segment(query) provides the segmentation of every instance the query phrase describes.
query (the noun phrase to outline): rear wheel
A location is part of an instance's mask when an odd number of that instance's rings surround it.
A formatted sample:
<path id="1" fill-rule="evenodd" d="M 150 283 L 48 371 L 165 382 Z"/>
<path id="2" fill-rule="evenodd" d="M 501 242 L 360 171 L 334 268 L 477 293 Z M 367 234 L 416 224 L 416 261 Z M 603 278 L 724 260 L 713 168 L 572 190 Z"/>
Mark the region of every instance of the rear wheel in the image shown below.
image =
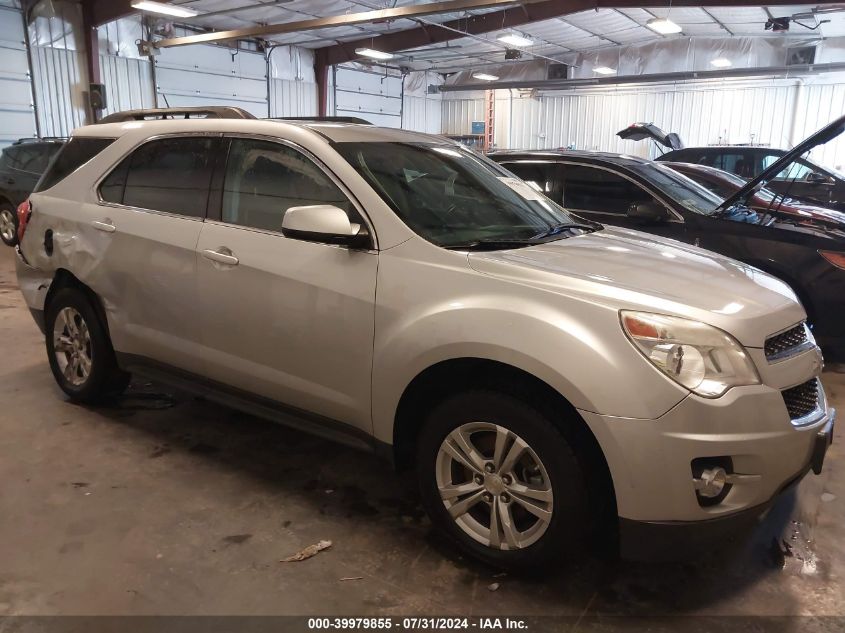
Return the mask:
<path id="1" fill-rule="evenodd" d="M 451 397 L 433 410 L 424 426 L 418 447 L 418 473 L 423 502 L 436 528 L 447 534 L 470 554 L 494 566 L 515 569 L 549 564 L 560 559 L 565 551 L 578 551 L 583 543 L 590 518 L 583 472 L 576 456 L 564 437 L 547 416 L 515 397 L 495 392 L 475 391 Z"/>
<path id="2" fill-rule="evenodd" d="M 18 243 L 17 236 L 17 225 L 16 212 L 13 206 L 7 202 L 0 202 L 0 239 L 8 246 L 14 246 Z"/>
<path id="3" fill-rule="evenodd" d="M 46 314 L 46 344 L 50 366 L 56 381 L 62 390 L 75 401 L 86 403 L 96 403 L 120 394 L 128 385 L 129 375 L 117 367 L 111 343 L 101 322 L 87 297 L 76 288 L 66 288 L 59 291 L 51 301 Z"/>

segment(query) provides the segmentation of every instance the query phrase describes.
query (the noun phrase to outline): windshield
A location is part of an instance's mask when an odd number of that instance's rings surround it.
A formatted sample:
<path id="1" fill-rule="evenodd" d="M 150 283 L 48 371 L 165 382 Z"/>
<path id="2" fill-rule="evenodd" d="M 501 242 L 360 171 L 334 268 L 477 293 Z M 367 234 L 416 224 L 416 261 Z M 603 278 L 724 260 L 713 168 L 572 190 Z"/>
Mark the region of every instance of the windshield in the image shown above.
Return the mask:
<path id="1" fill-rule="evenodd" d="M 335 148 L 381 196 L 410 228 L 425 239 L 446 248 L 479 242 L 534 241 L 538 242 L 565 237 L 557 231 L 571 224 L 584 225 L 590 223 L 574 216 L 500 166 L 463 148 L 444 144 L 380 142 L 345 142 L 335 144 Z M 600 228 L 600 224 L 584 228 Z"/>
<path id="2" fill-rule="evenodd" d="M 660 163 L 655 162 L 640 164 L 635 168 L 638 174 L 671 199 L 677 202 L 690 211 L 706 215 L 713 213 L 722 203 L 723 199 L 686 176 Z"/>

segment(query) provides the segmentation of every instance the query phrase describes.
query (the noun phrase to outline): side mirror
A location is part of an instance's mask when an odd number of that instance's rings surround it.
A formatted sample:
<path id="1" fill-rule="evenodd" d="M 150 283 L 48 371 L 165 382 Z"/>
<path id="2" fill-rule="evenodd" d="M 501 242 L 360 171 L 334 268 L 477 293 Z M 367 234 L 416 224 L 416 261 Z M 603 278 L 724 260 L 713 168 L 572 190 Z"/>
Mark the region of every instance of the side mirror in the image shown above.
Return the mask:
<path id="1" fill-rule="evenodd" d="M 306 206 L 290 207 L 285 213 L 282 224 L 282 232 L 284 236 L 305 241 L 343 245 L 355 248 L 365 248 L 371 245 L 369 233 L 359 225 L 350 222 L 346 212 L 334 205 L 310 205 Z"/>
<path id="2" fill-rule="evenodd" d="M 823 174 L 816 172 L 812 172 L 807 175 L 806 179 L 808 183 L 819 185 L 824 185 L 833 184 L 831 179 Z"/>
<path id="3" fill-rule="evenodd" d="M 648 202 L 644 203 L 635 203 L 630 205 L 627 211 L 628 218 L 637 219 L 646 222 L 661 222 L 669 219 L 669 214 L 666 208 L 662 205 L 655 202 Z"/>

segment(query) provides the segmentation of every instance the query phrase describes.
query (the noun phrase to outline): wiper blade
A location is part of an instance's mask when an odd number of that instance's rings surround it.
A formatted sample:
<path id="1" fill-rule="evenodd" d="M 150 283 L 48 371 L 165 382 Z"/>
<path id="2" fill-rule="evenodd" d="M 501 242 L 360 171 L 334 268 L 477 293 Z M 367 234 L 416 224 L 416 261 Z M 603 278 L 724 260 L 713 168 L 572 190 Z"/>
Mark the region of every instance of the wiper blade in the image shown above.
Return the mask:
<path id="1" fill-rule="evenodd" d="M 520 248 L 537 245 L 540 243 L 531 237 L 530 239 L 512 239 L 508 240 L 502 239 L 477 240 L 464 243 L 445 245 L 444 248 L 451 250 L 500 250 Z"/>
<path id="2" fill-rule="evenodd" d="M 563 223 L 553 226 L 547 230 L 540 233 L 532 237 L 532 239 L 541 239 L 559 234 L 573 229 L 577 229 L 590 232 L 593 231 L 598 230 L 599 226 L 591 224 L 570 222 L 571 223 Z"/>

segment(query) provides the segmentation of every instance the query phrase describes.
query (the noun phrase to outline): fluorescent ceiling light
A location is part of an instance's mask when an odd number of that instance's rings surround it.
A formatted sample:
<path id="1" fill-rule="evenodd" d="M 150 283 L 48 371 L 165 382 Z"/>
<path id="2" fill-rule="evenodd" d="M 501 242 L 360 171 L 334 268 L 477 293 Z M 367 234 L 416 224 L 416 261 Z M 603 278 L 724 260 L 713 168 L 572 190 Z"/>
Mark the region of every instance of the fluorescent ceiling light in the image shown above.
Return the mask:
<path id="1" fill-rule="evenodd" d="M 673 34 L 682 32 L 682 27 L 667 18 L 654 18 L 646 23 L 647 27 L 660 34 Z"/>
<path id="2" fill-rule="evenodd" d="M 143 11 L 177 17 L 187 18 L 197 16 L 200 12 L 187 8 L 166 3 L 156 2 L 147 0 L 131 2 L 131 6 L 136 9 Z"/>
<path id="3" fill-rule="evenodd" d="M 485 81 L 495 81 L 499 79 L 498 76 L 486 73 L 479 72 L 477 73 L 473 73 L 472 76 L 473 78 Z"/>
<path id="4" fill-rule="evenodd" d="M 388 60 L 394 57 L 392 53 L 385 52 L 373 49 L 367 48 L 356 48 L 354 52 L 358 55 L 380 60 Z"/>
<path id="5" fill-rule="evenodd" d="M 710 61 L 711 65 L 717 68 L 726 68 L 732 66 L 732 62 L 725 58 L 718 58 Z"/>
<path id="6" fill-rule="evenodd" d="M 515 33 L 511 33 L 497 38 L 501 42 L 516 47 L 525 47 L 529 46 L 533 44 L 532 40 L 521 35 Z"/>
<path id="7" fill-rule="evenodd" d="M 612 68 L 605 66 L 594 67 L 593 71 L 598 74 L 607 75 L 615 74 L 616 70 Z"/>

